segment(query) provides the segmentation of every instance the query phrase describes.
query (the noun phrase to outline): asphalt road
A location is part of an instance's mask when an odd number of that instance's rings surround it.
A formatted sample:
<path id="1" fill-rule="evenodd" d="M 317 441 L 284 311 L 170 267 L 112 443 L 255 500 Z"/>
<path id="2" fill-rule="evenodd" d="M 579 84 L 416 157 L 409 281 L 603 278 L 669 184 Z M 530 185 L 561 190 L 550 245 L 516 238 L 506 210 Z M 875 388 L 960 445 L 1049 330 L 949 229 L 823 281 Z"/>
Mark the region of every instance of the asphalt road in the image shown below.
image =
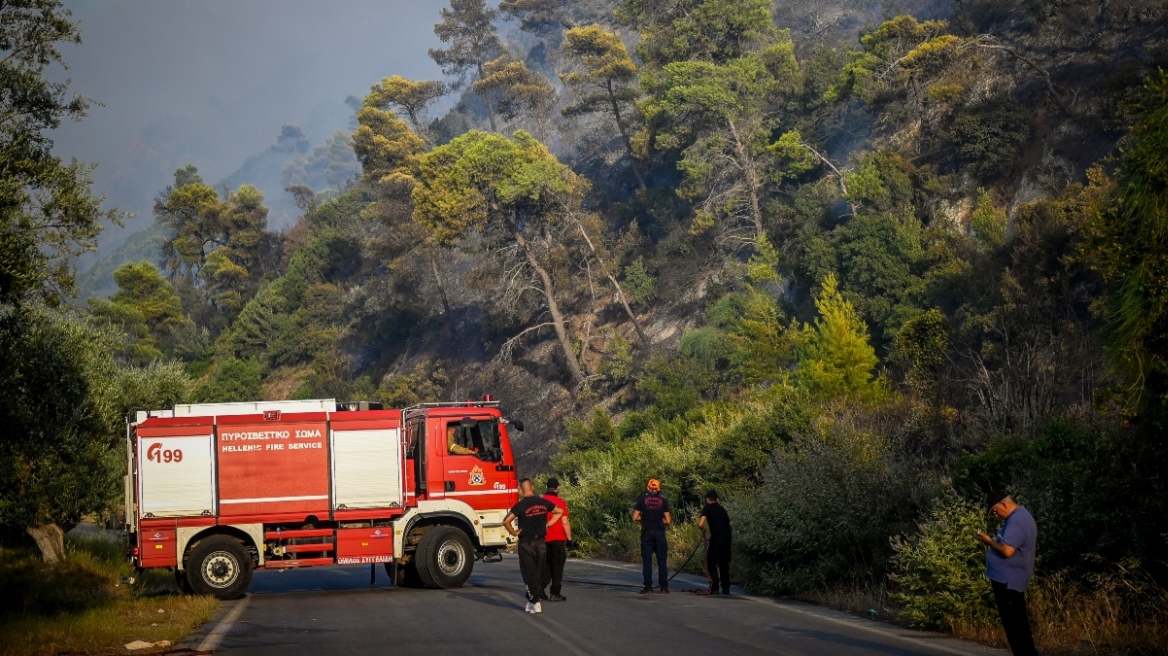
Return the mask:
<path id="1" fill-rule="evenodd" d="M 224 604 L 216 619 L 205 626 L 189 643 L 194 648 L 214 648 L 217 653 L 263 656 L 378 655 L 399 653 L 489 656 L 523 654 L 588 656 L 614 654 L 659 655 L 755 654 L 861 656 L 1004 655 L 999 651 L 935 634 L 917 632 L 800 603 L 747 596 L 701 597 L 692 594 L 701 580 L 683 574 L 673 581 L 670 595 L 639 596 L 640 567 L 602 561 L 574 560 L 568 562 L 564 592 L 568 602 L 544 602 L 542 615 L 525 614 L 517 558 L 507 555 L 502 563 L 477 564 L 467 587 L 452 591 L 391 588 L 383 570 L 379 570 L 377 585 L 369 586 L 369 567 L 320 568 L 301 571 L 257 572 L 248 598 Z"/>

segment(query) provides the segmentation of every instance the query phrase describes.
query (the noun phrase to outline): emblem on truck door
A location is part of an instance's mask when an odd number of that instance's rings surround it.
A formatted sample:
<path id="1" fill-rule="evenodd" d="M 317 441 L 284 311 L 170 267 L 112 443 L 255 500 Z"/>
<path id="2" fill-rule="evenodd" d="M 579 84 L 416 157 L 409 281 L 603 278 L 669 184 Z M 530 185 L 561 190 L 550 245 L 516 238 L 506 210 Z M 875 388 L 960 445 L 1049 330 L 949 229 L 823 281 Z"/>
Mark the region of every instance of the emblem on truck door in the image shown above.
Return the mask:
<path id="1" fill-rule="evenodd" d="M 486 485 L 486 480 L 483 471 L 480 467 L 476 466 L 471 469 L 468 484 L 474 486 Z"/>

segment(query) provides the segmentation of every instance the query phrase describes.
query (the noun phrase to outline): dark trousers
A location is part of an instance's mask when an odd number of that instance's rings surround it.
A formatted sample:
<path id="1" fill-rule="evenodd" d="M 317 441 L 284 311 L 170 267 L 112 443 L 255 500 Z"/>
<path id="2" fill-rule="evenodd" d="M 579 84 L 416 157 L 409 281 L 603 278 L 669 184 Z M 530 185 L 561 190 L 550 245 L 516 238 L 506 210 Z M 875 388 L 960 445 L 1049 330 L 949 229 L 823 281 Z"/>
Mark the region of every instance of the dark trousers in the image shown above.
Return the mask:
<path id="1" fill-rule="evenodd" d="M 567 556 L 566 541 L 547 541 L 546 546 L 546 558 L 540 590 L 543 590 L 551 582 L 550 595 L 557 595 L 561 594 L 564 568 Z"/>
<path id="2" fill-rule="evenodd" d="M 537 601 L 540 590 L 540 585 L 546 557 L 546 546 L 543 538 L 527 540 L 520 540 L 517 548 L 522 578 L 527 589 L 527 597 L 529 601 Z"/>
<path id="3" fill-rule="evenodd" d="M 652 588 L 652 564 L 653 556 L 656 555 L 658 566 L 658 580 L 661 587 L 666 589 L 668 579 L 667 556 L 667 546 L 666 535 L 664 531 L 646 531 L 641 534 L 641 554 L 643 566 L 644 587 Z"/>
<path id="4" fill-rule="evenodd" d="M 1012 652 L 1016 656 L 1037 656 L 1038 653 L 1033 642 L 1024 593 L 1008 589 L 1006 584 L 995 581 L 991 581 L 995 601 L 998 608 L 1003 627 Z"/>
<path id="5" fill-rule="evenodd" d="M 730 594 L 730 582 L 729 569 L 731 558 L 731 543 L 727 541 L 711 541 L 708 546 L 707 557 L 707 568 L 711 580 L 710 585 L 710 591 L 716 591 L 720 588 L 723 593 Z"/>

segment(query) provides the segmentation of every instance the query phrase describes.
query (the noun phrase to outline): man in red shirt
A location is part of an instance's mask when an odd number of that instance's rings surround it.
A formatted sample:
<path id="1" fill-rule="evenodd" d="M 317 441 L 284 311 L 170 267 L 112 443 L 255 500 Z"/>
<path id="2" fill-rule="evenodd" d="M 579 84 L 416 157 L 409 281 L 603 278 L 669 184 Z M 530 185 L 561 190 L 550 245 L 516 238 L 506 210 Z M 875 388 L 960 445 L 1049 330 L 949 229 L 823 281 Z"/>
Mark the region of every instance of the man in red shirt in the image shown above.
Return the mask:
<path id="1" fill-rule="evenodd" d="M 545 539 L 546 545 L 546 558 L 540 593 L 540 598 L 552 601 L 566 601 L 566 597 L 561 595 L 563 572 L 567 555 L 567 544 L 571 539 L 571 528 L 567 503 L 558 495 L 559 481 L 555 478 L 549 478 L 546 485 L 546 491 L 542 498 L 555 504 L 562 512 L 561 520 L 548 527 Z M 546 595 L 545 588 L 551 581 L 550 596 Z"/>

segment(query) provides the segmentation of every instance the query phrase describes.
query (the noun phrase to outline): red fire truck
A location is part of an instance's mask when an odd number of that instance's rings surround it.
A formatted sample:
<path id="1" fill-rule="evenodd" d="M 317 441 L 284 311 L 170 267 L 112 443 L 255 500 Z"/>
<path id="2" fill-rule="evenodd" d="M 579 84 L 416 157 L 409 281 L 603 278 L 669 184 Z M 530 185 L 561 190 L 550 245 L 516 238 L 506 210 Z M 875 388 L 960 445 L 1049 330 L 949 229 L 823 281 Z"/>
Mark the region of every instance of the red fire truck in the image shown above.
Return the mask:
<path id="1" fill-rule="evenodd" d="M 229 599 L 245 594 L 255 569 L 285 569 L 327 565 L 370 564 L 372 577 L 379 562 L 398 585 L 457 588 L 469 578 L 474 560 L 497 561 L 511 539 L 501 522 L 517 498 L 516 474 L 508 430 L 523 430 L 522 421 L 505 419 L 489 395 L 481 401 L 427 404 L 402 410 L 382 410 L 379 404 L 316 400 L 176 405 L 172 410 L 135 411 L 127 420 L 126 522 L 130 530 L 130 555 L 137 569 L 172 568 L 182 590 Z"/>

